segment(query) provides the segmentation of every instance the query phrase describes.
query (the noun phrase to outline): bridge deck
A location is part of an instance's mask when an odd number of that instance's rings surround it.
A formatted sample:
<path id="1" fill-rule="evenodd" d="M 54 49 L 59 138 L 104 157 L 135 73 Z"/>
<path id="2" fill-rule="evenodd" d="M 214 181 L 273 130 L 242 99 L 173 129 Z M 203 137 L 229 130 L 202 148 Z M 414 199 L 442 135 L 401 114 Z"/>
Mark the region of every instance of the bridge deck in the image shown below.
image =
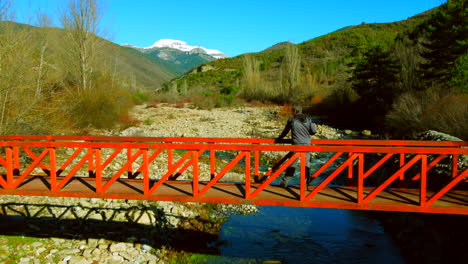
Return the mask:
<path id="1" fill-rule="evenodd" d="M 0 194 L 50 196 L 125 199 L 173 201 L 213 203 L 250 204 L 263 205 L 309 207 L 370 210 L 421 212 L 458 214 L 468 214 L 468 191 L 459 191 L 451 190 L 429 207 L 419 207 L 419 190 L 407 189 L 387 189 L 383 191 L 367 203 L 357 203 L 357 187 L 326 187 L 309 201 L 300 201 L 300 191 L 299 186 L 290 186 L 286 188 L 274 185 L 269 185 L 253 199 L 245 199 L 245 183 L 217 183 L 201 196 L 193 197 L 192 182 L 174 181 L 164 182 L 152 195 L 144 195 L 142 180 L 120 179 L 113 183 L 105 193 L 96 193 L 95 182 L 94 178 L 80 177 L 74 177 L 60 191 L 54 192 L 50 191 L 50 178 L 41 176 L 33 176 L 26 178 L 18 188 L 11 190 L 0 188 Z M 374 188 L 365 188 L 365 195 L 369 194 Z M 252 183 L 251 193 L 259 186 Z M 198 187 L 202 189 L 207 183 L 200 182 Z M 426 196 L 431 197 L 434 192 L 428 191 Z M 104 185 L 107 179 L 102 179 Z M 310 186 L 311 191 L 314 186 Z"/>

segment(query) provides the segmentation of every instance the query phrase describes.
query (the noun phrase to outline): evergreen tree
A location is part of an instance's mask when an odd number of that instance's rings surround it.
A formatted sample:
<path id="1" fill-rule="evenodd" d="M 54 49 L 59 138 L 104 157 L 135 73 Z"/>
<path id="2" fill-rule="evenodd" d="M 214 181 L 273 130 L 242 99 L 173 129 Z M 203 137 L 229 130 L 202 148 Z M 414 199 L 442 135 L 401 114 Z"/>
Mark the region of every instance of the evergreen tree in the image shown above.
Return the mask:
<path id="1" fill-rule="evenodd" d="M 465 54 L 468 49 L 468 8 L 466 0 L 450 0 L 440 7 L 420 28 L 425 36 L 422 40 L 423 51 L 420 55 L 426 60 L 420 67 L 420 77 L 424 80 L 428 82 L 446 83 L 453 78 L 453 74 L 457 74 L 453 69 L 458 58 Z"/>
<path id="2" fill-rule="evenodd" d="M 468 93 L 468 51 L 466 54 L 462 56 L 457 60 L 453 69 L 451 73 L 452 75 L 451 81 L 450 84 L 457 88 L 456 89 L 456 90 L 464 93 Z"/>
<path id="3" fill-rule="evenodd" d="M 397 76 L 399 71 L 399 67 L 395 59 L 390 56 L 390 52 L 384 50 L 381 46 L 377 45 L 369 49 L 354 65 L 355 67 L 351 79 L 352 87 L 361 97 L 361 101 L 365 103 L 371 110 L 377 110 L 377 114 L 384 114 L 392 104 L 394 96 L 398 93 Z"/>

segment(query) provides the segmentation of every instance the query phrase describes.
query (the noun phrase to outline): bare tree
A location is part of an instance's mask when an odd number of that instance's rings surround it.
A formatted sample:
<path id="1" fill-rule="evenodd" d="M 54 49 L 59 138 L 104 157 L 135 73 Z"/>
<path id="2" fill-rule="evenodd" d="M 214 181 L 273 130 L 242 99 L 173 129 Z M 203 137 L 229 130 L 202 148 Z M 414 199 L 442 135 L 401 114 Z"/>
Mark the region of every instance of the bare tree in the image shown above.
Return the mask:
<path id="1" fill-rule="evenodd" d="M 287 45 L 285 52 L 284 60 L 285 66 L 285 73 L 288 83 L 288 97 L 290 97 L 294 94 L 294 90 L 300 82 L 300 74 L 301 58 L 298 49 L 296 45 Z"/>
<path id="2" fill-rule="evenodd" d="M 32 36 L 23 30 L 13 30 L 13 24 L 7 27 L 7 33 L 2 35 L 0 42 L 0 98 L 1 102 L 0 109 L 0 134 L 5 134 L 16 127 L 17 123 L 21 121 L 25 114 L 28 112 L 32 105 L 30 101 L 31 97 L 32 79 L 31 71 L 33 63 L 31 59 L 32 49 L 30 45 Z"/>
<path id="3" fill-rule="evenodd" d="M 37 30 L 37 40 L 39 44 L 39 60 L 37 66 L 35 67 L 36 77 L 35 98 L 37 99 L 41 96 L 42 92 L 42 88 L 45 76 L 47 72 L 46 66 L 47 64 L 46 58 L 45 58 L 49 43 L 50 26 L 52 25 L 51 19 L 47 15 L 43 13 L 38 13 L 36 25 L 42 29 Z"/>
<path id="4" fill-rule="evenodd" d="M 83 90 L 87 90 L 93 87 L 92 78 L 95 70 L 96 70 L 94 65 L 97 53 L 99 49 L 100 39 L 95 36 L 98 35 L 98 28 L 101 18 L 101 12 L 98 6 L 98 0 L 69 0 L 67 10 L 62 13 L 61 22 L 66 31 L 69 42 L 67 53 L 70 60 L 68 61 L 73 70 L 72 75 L 76 77 L 78 83 L 78 87 Z"/>
<path id="5" fill-rule="evenodd" d="M 0 21 L 4 19 L 7 15 L 11 5 L 11 0 L 0 0 Z"/>
<path id="6" fill-rule="evenodd" d="M 12 40 L 11 35 L 9 31 L 8 23 L 4 23 L 2 34 L 2 36 L 0 39 L 0 134 L 5 134 L 9 121 L 9 105 L 11 101 L 11 87 L 12 83 L 10 81 L 11 74 L 8 73 L 13 69 L 9 64 L 9 60 L 11 57 L 11 51 L 15 45 Z M 10 8 L 11 4 L 11 0 L 0 0 L 0 21 L 7 20 L 11 18 Z"/>

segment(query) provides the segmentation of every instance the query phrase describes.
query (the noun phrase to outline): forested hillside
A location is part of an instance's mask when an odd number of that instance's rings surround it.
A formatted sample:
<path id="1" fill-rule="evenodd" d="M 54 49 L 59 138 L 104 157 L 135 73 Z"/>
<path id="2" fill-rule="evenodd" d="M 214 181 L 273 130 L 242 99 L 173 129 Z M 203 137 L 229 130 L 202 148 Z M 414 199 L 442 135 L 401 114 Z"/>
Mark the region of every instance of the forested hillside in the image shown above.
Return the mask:
<path id="1" fill-rule="evenodd" d="M 9 9 L 8 1 L 0 4 L 0 134 L 36 134 L 81 133 L 91 127 L 112 127 L 116 122 L 128 120 L 127 111 L 132 104 L 146 98 L 145 93 L 152 92 L 174 76 L 162 67 L 140 54 L 129 50 L 106 40 L 98 36 L 98 16 L 95 2 L 71 1 L 67 10 L 60 14 L 61 28 L 51 26 L 51 18 L 39 14 L 34 26 L 10 22 L 11 14 L 15 11 Z M 77 14 L 85 9 L 85 13 Z"/>
<path id="2" fill-rule="evenodd" d="M 214 61 L 198 67 L 181 77 L 165 84 L 165 88 L 169 93 L 183 95 L 192 94 L 203 94 L 205 100 L 214 100 L 216 105 L 232 104 L 238 98 L 285 104 L 299 103 L 304 105 L 310 113 L 344 127 L 373 129 L 392 137 L 408 137 L 428 129 L 434 129 L 468 139 L 468 89 L 467 85 L 468 75 L 467 63 L 468 37 L 467 7 L 464 0 L 452 0 L 436 8 L 399 22 L 389 23 L 363 24 L 348 27 L 299 44 L 281 43 L 262 52 Z"/>

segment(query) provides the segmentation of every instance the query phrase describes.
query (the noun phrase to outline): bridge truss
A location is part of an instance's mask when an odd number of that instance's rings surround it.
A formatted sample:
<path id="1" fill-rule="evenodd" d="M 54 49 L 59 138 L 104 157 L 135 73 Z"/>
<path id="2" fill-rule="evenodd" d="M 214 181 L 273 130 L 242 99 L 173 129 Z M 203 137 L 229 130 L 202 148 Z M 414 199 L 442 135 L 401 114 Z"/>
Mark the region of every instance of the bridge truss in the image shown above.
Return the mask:
<path id="1" fill-rule="evenodd" d="M 277 143 L 272 139 L 208 138 L 107 137 L 64 136 L 0 136 L 0 194 L 150 200 L 215 203 L 250 204 L 278 206 L 291 206 L 455 214 L 468 214 L 468 166 L 463 155 L 468 155 L 468 142 L 452 142 L 381 140 L 313 140 L 311 146 L 295 146 Z M 299 163 L 300 183 L 284 188 L 275 183 L 293 162 Z M 310 169 L 310 175 L 306 175 L 306 151 L 325 159 L 318 168 Z"/>

